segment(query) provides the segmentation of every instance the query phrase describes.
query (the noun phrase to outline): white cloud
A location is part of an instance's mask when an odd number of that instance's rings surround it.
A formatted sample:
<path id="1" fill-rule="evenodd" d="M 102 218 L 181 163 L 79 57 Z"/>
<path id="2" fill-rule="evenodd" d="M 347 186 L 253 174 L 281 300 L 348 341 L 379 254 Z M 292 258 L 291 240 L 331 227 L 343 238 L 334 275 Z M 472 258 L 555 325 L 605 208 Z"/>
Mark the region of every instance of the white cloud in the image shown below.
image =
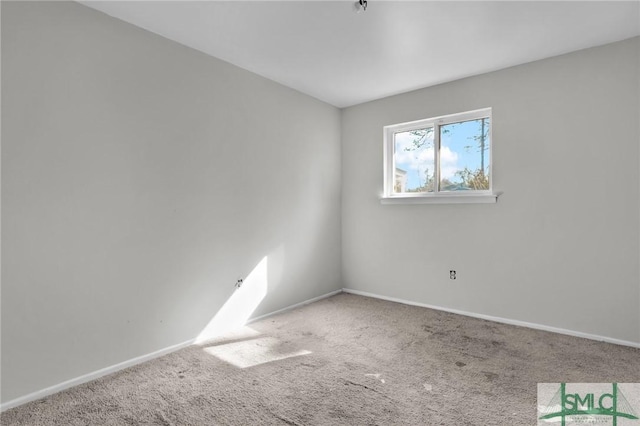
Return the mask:
<path id="1" fill-rule="evenodd" d="M 441 150 L 440 157 L 441 165 L 440 163 L 441 175 L 442 178 L 452 179 L 458 170 L 457 164 L 458 160 L 458 153 L 451 151 L 449 147 L 445 146 Z"/>
<path id="2" fill-rule="evenodd" d="M 413 143 L 413 137 L 407 132 L 396 135 L 395 143 L 396 147 L 395 156 L 395 162 L 398 167 L 404 169 L 409 172 L 416 172 L 422 177 L 427 168 L 433 171 L 434 148 L 430 147 L 425 149 L 415 150 Z M 440 157 L 440 166 L 442 178 L 452 179 L 458 169 L 457 165 L 458 161 L 458 153 L 454 152 L 449 147 L 445 146 L 441 148 Z"/>

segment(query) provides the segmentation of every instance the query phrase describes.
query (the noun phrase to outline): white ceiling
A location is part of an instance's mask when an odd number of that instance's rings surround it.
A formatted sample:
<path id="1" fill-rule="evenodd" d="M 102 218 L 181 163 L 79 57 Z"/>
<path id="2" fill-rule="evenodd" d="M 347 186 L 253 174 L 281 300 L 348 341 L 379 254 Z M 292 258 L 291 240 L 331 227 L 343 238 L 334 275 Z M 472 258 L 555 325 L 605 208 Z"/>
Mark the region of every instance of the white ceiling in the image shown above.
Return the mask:
<path id="1" fill-rule="evenodd" d="M 246 69 L 339 107 L 344 107 L 411 90 L 640 35 L 640 2 L 546 1 L 523 2 L 517 1 L 488 2 L 484 1 L 370 1 L 366 12 L 356 13 L 354 0 L 329 1 L 87 1 L 83 4 Z"/>

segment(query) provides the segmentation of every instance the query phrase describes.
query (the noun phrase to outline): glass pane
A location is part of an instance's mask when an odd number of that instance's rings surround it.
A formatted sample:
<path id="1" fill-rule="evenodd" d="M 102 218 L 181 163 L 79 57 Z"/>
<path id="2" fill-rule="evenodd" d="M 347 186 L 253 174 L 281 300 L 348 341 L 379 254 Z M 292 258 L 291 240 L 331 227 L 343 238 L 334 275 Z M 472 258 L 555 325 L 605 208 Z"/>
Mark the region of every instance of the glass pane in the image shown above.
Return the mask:
<path id="1" fill-rule="evenodd" d="M 440 126 L 441 149 L 440 154 L 440 191 L 489 190 L 490 138 L 490 118 L 479 119 Z"/>
<path id="2" fill-rule="evenodd" d="M 429 192 L 434 192 L 434 135 L 433 128 L 427 128 L 415 130 L 395 133 L 394 138 L 394 193 Z"/>

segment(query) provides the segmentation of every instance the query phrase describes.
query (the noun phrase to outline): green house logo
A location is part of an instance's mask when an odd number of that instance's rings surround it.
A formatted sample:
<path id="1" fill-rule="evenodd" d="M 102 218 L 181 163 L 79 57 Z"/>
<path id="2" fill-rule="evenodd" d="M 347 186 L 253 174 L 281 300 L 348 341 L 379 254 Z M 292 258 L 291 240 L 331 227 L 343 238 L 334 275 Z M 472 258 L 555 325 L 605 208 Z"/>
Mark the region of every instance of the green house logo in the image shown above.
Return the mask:
<path id="1" fill-rule="evenodd" d="M 552 397 L 547 405 L 538 407 L 538 425 L 560 422 L 561 426 L 585 424 L 605 424 L 617 426 L 630 425 L 640 425 L 640 421 L 634 407 L 640 404 L 640 392 L 634 392 L 631 403 L 627 398 L 617 383 L 605 384 L 571 384 L 572 389 L 567 389 L 567 383 L 560 383 Z M 638 384 L 629 384 L 634 387 L 632 391 L 640 391 Z M 538 401 L 542 397 L 540 383 L 538 389 Z"/>

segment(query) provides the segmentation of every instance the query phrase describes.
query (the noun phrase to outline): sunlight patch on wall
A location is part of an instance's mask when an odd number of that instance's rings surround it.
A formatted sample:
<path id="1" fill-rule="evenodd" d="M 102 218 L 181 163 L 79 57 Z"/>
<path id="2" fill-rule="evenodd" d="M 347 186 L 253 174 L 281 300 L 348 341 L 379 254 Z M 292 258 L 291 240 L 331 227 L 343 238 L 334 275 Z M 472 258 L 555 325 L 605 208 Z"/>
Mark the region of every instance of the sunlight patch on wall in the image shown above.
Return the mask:
<path id="1" fill-rule="evenodd" d="M 245 279 L 241 287 L 237 288 L 231 296 L 214 317 L 198 336 L 195 342 L 197 344 L 223 335 L 244 326 L 252 314 L 267 294 L 268 280 L 268 263 L 266 255 Z"/>
<path id="2" fill-rule="evenodd" d="M 308 350 L 292 350 L 283 345 L 281 341 L 272 337 L 266 337 L 204 348 L 206 352 L 241 369 L 279 360 L 311 354 Z"/>

